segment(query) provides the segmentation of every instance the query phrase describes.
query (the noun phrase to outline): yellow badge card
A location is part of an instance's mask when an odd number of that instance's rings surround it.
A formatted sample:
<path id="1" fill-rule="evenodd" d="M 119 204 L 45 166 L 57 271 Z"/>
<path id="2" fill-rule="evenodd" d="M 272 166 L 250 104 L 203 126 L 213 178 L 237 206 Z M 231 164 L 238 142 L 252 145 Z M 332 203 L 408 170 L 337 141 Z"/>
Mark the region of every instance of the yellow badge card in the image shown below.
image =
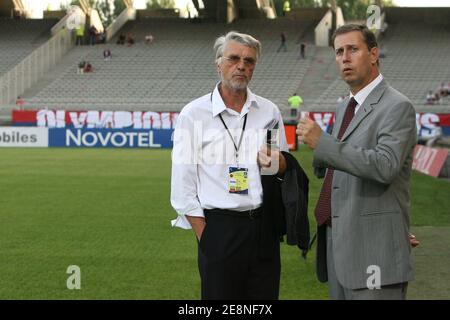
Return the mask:
<path id="1" fill-rule="evenodd" d="M 249 183 L 248 180 L 248 169 L 246 168 L 229 167 L 229 193 L 240 194 L 248 194 Z"/>

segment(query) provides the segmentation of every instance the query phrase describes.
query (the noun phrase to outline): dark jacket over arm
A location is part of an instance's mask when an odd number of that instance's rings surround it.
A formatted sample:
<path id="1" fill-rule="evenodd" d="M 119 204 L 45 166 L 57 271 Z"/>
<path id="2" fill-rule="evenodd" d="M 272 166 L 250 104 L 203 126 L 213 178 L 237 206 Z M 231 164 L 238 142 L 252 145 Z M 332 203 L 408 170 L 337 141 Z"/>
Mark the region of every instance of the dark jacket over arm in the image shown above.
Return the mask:
<path id="1" fill-rule="evenodd" d="M 263 195 L 263 204 L 262 231 L 261 241 L 265 242 L 264 246 L 276 245 L 276 241 L 282 240 L 283 235 L 287 235 L 287 245 L 297 245 L 302 251 L 302 255 L 305 257 L 308 250 L 310 236 L 309 229 L 309 222 L 307 213 L 308 203 L 309 180 L 305 173 L 294 156 L 286 152 L 282 152 L 287 162 L 287 168 L 282 180 L 275 176 L 265 175 L 262 176 Z M 259 253 L 264 256 L 263 252 Z"/>
<path id="2" fill-rule="evenodd" d="M 284 180 L 281 186 L 282 190 L 282 196 L 283 204 L 285 209 L 286 225 L 287 244 L 292 245 L 297 245 L 302 251 L 303 256 L 305 256 L 308 250 L 310 238 L 309 222 L 307 213 L 308 207 L 309 180 L 306 174 L 295 158 L 295 157 L 288 153 L 283 153 L 284 156 L 287 162 L 287 170 L 284 176 Z"/>

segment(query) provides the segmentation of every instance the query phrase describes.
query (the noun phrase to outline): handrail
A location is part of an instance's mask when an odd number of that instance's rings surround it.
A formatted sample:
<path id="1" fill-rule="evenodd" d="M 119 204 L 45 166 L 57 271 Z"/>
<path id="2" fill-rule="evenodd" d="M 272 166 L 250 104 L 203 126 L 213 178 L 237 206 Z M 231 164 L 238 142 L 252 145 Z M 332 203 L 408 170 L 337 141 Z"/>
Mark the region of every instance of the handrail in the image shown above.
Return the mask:
<path id="1" fill-rule="evenodd" d="M 71 14 L 67 14 L 57 22 L 51 29 L 51 34 L 52 36 L 56 34 L 59 31 L 65 27 L 68 19 L 69 19 L 70 15 Z"/>
<path id="2" fill-rule="evenodd" d="M 127 21 L 136 19 L 136 10 L 132 8 L 125 8 L 121 13 L 106 29 L 106 40 L 108 41 L 124 26 Z"/>

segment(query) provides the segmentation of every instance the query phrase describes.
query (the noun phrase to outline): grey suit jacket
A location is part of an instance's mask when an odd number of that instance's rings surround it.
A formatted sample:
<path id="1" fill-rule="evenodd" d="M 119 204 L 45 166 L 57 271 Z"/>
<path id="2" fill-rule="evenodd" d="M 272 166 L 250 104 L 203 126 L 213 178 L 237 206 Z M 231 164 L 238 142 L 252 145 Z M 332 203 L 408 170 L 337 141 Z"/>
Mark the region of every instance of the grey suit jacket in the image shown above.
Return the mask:
<path id="1" fill-rule="evenodd" d="M 373 273 L 369 266 L 379 266 L 381 285 L 400 283 L 412 280 L 413 276 L 409 238 L 410 212 L 410 181 L 413 151 L 417 139 L 416 130 L 415 111 L 410 101 L 403 95 L 391 87 L 383 80 L 370 94 L 360 107 L 340 141 L 337 137 L 348 99 L 337 108 L 334 127 L 332 135 L 323 132 L 314 153 L 313 166 L 318 169 L 329 167 L 335 168 L 332 185 L 331 203 L 332 209 L 332 231 L 333 249 L 337 278 L 343 286 L 350 289 L 367 288 L 367 280 Z M 326 255 L 323 251 L 318 253 L 318 278 L 326 281 Z M 323 241 L 317 245 L 323 248 L 324 237 L 318 237 L 318 241 Z"/>

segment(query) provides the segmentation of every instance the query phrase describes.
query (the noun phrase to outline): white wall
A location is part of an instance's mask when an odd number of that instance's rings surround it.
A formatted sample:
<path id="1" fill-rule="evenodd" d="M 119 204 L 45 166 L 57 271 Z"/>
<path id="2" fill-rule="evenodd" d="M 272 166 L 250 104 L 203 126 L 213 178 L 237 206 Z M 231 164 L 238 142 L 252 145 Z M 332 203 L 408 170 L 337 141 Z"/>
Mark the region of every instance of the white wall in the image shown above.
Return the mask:
<path id="1" fill-rule="evenodd" d="M 315 29 L 315 44 L 318 46 L 328 46 L 329 44 L 328 40 L 329 34 L 329 30 L 331 29 L 332 19 L 332 11 L 328 10 Z"/>

